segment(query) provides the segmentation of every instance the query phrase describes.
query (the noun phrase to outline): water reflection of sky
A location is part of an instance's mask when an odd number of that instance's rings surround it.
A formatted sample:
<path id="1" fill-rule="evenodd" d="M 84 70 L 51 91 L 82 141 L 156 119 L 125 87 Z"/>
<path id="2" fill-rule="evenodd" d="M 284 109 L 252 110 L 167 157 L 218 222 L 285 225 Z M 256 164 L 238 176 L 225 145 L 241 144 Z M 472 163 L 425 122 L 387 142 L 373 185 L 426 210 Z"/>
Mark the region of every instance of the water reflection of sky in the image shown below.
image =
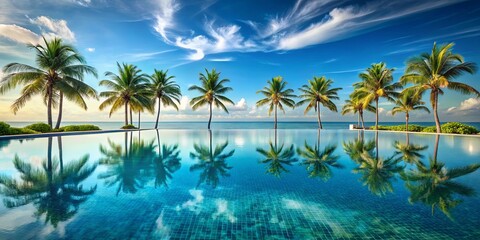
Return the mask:
<path id="1" fill-rule="evenodd" d="M 382 198 L 372 193 L 359 180 L 361 175 L 351 172 L 357 165 L 343 150 L 344 143 L 358 139 L 362 135 L 355 131 L 280 130 L 276 133 L 272 130 L 232 130 L 212 131 L 211 137 L 207 130 L 160 130 L 157 137 L 157 131 L 71 136 L 61 137 L 64 166 L 88 155 L 88 166 L 98 164 L 105 154 L 100 151 L 100 146 L 109 147 L 109 141 L 124 149 L 126 139 L 128 149 L 135 148 L 134 143 L 141 139 L 147 146 L 150 142 L 154 148 L 150 150 L 155 155 L 158 151 L 157 144 L 168 146 L 178 145 L 181 168 L 171 167 L 171 177 L 166 178 L 167 186 L 154 187 L 154 176 L 142 177 L 148 169 L 131 170 L 133 165 L 100 164 L 81 184 L 84 189 L 97 187 L 95 192 L 81 205 L 73 217 L 61 222 L 56 228 L 33 217 L 34 205 L 30 204 L 16 208 L 7 208 L 1 203 L 0 210 L 0 237 L 13 238 L 26 228 L 31 228 L 30 233 L 37 231 L 50 238 L 81 236 L 80 225 L 92 233 L 101 233 L 98 224 L 105 226 L 122 225 L 126 230 L 119 231 L 117 237 L 137 231 L 129 225 L 140 227 L 130 221 L 142 215 L 150 225 L 143 226 L 146 232 L 128 236 L 142 237 L 155 236 L 160 238 L 181 237 L 181 229 L 186 228 L 190 237 L 203 238 L 193 228 L 205 229 L 192 222 L 192 218 L 204 223 L 212 232 L 219 231 L 226 235 L 209 235 L 216 237 L 229 235 L 224 228 L 214 228 L 220 224 L 236 229 L 236 234 L 249 234 L 265 230 L 265 225 L 272 225 L 267 231 L 278 237 L 318 237 L 318 235 L 297 235 L 311 231 L 330 232 L 330 237 L 353 237 L 363 233 L 365 237 L 409 237 L 409 235 L 395 235 L 399 228 L 412 233 L 418 224 L 431 236 L 453 237 L 462 236 L 480 224 L 480 219 L 472 213 L 480 213 L 479 196 L 459 197 L 463 202 L 452 211 L 462 225 L 459 229 L 451 228 L 452 221 L 438 212 L 432 217 L 430 208 L 419 203 L 408 204 L 409 193 L 398 173 L 391 178 L 393 192 L 386 192 Z M 306 144 L 323 149 L 327 146 L 337 146 L 334 152 L 344 169 L 332 168 L 330 177 L 324 181 L 316 178 L 308 178 L 305 167 L 298 162 L 285 166 L 286 171 L 275 177 L 267 172 L 270 165 L 261 163 L 263 156 L 258 153 L 258 149 L 269 149 L 271 144 L 277 147 L 294 145 L 295 153 Z M 16 156 L 35 167 L 40 168 L 47 155 L 48 137 L 25 141 L 13 140 L 0 144 L 0 173 L 18 179 L 21 175 L 15 168 L 12 160 Z M 441 136 L 438 142 L 438 160 L 445 163 L 447 169 L 461 167 L 480 162 L 480 137 L 465 137 Z M 134 192 L 117 192 L 118 184 L 109 187 L 102 175 L 109 171 L 118 171 L 119 166 L 124 168 L 123 178 L 138 174 L 134 181 L 139 182 Z M 378 133 L 378 156 L 384 160 L 395 153 L 394 141 L 405 143 L 408 137 L 402 133 L 382 133 Z M 427 145 L 422 161 L 428 165 L 428 158 L 434 155 L 436 139 L 434 135 L 408 134 L 409 144 Z M 204 146 L 208 153 L 210 140 L 212 144 L 212 154 L 224 144 L 228 143 L 217 158 L 211 163 L 199 165 L 199 158 L 192 158 L 192 153 L 201 154 L 193 145 Z M 480 173 L 478 171 L 456 179 L 460 183 L 465 184 L 479 192 Z M 59 159 L 59 141 L 55 136 L 52 140 L 52 159 Z M 364 142 L 375 141 L 375 132 L 364 132 Z M 433 227 L 433 222 L 452 232 L 446 233 Z M 384 229 L 376 235 L 367 235 L 380 226 Z M 418 217 L 409 224 L 403 223 L 413 214 Z M 221 154 L 233 151 L 233 155 L 222 160 Z M 373 223 L 368 219 L 361 219 L 362 215 L 380 222 Z M 391 226 L 384 226 L 380 221 L 391 221 Z M 325 224 L 328 229 L 320 229 L 318 224 Z M 351 226 L 352 222 L 359 223 L 357 227 Z M 297 219 L 303 219 L 304 223 L 299 224 Z M 250 225 L 259 220 L 259 225 Z M 211 182 L 219 182 L 215 187 Z M 398 207 L 389 208 L 392 204 Z"/>

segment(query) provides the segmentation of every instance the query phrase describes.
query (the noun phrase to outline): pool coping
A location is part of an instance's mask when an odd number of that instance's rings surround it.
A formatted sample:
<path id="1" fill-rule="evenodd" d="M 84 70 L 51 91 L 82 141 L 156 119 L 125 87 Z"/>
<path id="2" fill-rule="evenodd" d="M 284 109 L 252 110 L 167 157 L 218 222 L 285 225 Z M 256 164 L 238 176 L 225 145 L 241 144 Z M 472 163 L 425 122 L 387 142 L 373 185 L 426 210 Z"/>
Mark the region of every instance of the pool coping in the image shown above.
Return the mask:
<path id="1" fill-rule="evenodd" d="M 153 129 L 147 128 L 149 129 L 118 129 L 104 130 L 82 131 L 60 132 L 43 133 L 35 134 L 30 134 L 10 135 L 6 135 L 0 136 L 0 140 L 24 139 L 37 138 L 51 137 L 62 136 L 81 135 L 102 134 L 108 133 L 125 132 L 140 131 L 151 130 L 155 130 Z"/>
<path id="2" fill-rule="evenodd" d="M 424 132 L 402 131 L 384 130 L 365 129 L 350 129 L 353 131 L 364 130 L 362 131 L 377 132 L 375 131 L 382 132 L 403 133 L 414 134 L 419 134 L 434 135 L 451 136 L 471 137 L 480 137 L 480 134 L 463 134 L 445 133 L 436 133 Z"/>
<path id="3" fill-rule="evenodd" d="M 84 131 L 58 132 L 33 134 L 10 135 L 6 135 L 0 136 L 0 140 L 22 139 L 39 138 L 50 137 L 63 136 L 80 135 L 103 134 L 107 133 L 128 132 L 138 131 L 157 130 L 154 128 L 145 128 L 143 129 L 116 129 L 104 130 Z M 416 132 L 408 131 L 410 132 L 402 131 L 381 130 L 363 129 L 321 129 L 324 130 L 344 130 L 357 131 L 376 132 L 376 131 L 384 133 L 402 133 L 417 134 L 436 135 L 439 133 L 420 132 Z M 438 135 L 447 136 L 475 137 L 480 138 L 480 134 L 459 134 L 445 133 L 441 133 Z M 196 130 L 194 129 L 156 129 L 159 130 Z M 214 129 L 217 130 L 252 130 L 250 129 Z M 319 130 L 317 129 L 299 129 L 297 130 Z M 289 130 L 287 129 L 277 129 L 280 130 Z M 273 128 L 269 130 L 274 130 Z"/>

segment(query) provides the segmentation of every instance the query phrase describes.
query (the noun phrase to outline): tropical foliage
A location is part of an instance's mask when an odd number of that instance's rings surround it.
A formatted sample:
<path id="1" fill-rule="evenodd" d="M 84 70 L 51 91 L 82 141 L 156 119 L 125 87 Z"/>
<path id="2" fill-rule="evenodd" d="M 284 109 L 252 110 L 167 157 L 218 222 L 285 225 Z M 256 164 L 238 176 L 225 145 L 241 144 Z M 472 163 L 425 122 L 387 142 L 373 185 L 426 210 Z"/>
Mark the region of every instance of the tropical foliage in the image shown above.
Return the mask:
<path id="1" fill-rule="evenodd" d="M 36 95 L 40 95 L 47 106 L 47 121 L 49 126 L 53 127 L 52 112 L 52 108 L 59 107 L 59 113 L 56 128 L 59 128 L 61 123 L 64 97 L 86 110 L 87 108 L 84 98 L 89 97 L 97 98 L 97 92 L 83 81 L 85 74 L 91 74 L 97 76 L 95 68 L 87 65 L 85 60 L 77 51 L 73 46 L 64 43 L 61 39 L 57 38 L 50 40 L 43 39 L 43 45 L 39 44 L 35 45 L 29 44 L 28 47 L 35 50 L 35 61 L 39 67 L 35 67 L 19 63 L 12 63 L 5 65 L 2 70 L 6 74 L 0 81 L 0 95 L 10 90 L 14 89 L 18 86 L 23 85 L 20 97 L 13 102 L 11 109 L 15 115 L 29 101 Z"/>
<path id="2" fill-rule="evenodd" d="M 231 87 L 226 87 L 225 84 L 231 81 L 227 79 L 220 79 L 220 72 L 218 72 L 214 69 L 210 72 L 205 68 L 206 74 L 200 73 L 199 79 L 201 83 L 201 86 L 193 85 L 187 90 L 193 90 L 198 91 L 201 95 L 193 98 L 190 102 L 193 110 L 196 110 L 200 107 L 207 105 L 209 106 L 209 113 L 210 113 L 208 125 L 208 129 L 210 129 L 211 122 L 212 118 L 212 109 L 213 105 L 224 110 L 227 113 L 229 113 L 225 103 L 233 104 L 235 103 L 224 95 L 226 93 L 233 90 Z"/>
<path id="3" fill-rule="evenodd" d="M 148 83 L 148 75 L 142 74 L 140 69 L 133 65 L 125 63 L 121 65 L 117 62 L 118 75 L 112 72 L 106 72 L 105 76 L 111 79 L 99 81 L 99 85 L 109 88 L 109 91 L 100 92 L 100 96 L 107 98 L 100 104 L 99 109 L 102 110 L 111 105 L 109 116 L 124 106 L 125 116 L 125 125 L 129 125 L 128 118 L 129 108 L 130 110 L 130 125 L 133 121 L 131 112 L 136 111 L 140 112 L 146 109 L 153 111 L 153 108 L 151 102 L 151 92 Z"/>
<path id="4" fill-rule="evenodd" d="M 158 101 L 158 110 L 156 120 L 155 128 L 158 128 L 159 116 L 160 118 L 161 105 L 165 106 L 173 106 L 178 112 L 178 104 L 180 103 L 181 93 L 180 86 L 173 81 L 174 76 L 168 76 L 168 71 L 157 70 L 155 69 L 153 74 L 150 76 L 151 82 L 150 86 L 151 90 L 154 94 L 153 105 Z"/>
<path id="5" fill-rule="evenodd" d="M 379 112 L 378 103 L 380 98 L 385 98 L 388 100 L 393 102 L 398 95 L 397 90 L 402 88 L 402 85 L 399 83 L 393 83 L 393 78 L 392 74 L 394 69 L 388 69 L 385 63 L 381 62 L 381 63 L 372 64 L 371 67 L 367 68 L 365 72 L 361 73 L 359 76 L 362 81 L 354 84 L 355 91 L 358 91 L 359 95 L 362 99 L 365 109 L 370 103 L 375 102 L 376 116 L 376 122 L 375 126 L 378 127 L 378 117 Z"/>
<path id="6" fill-rule="evenodd" d="M 464 83 L 452 81 L 465 73 L 472 74 L 476 72 L 477 68 L 476 64 L 471 62 L 465 62 L 462 56 L 451 51 L 455 44 L 451 43 L 444 45 L 438 46 L 435 42 L 430 53 L 423 53 L 419 56 L 409 59 L 407 63 L 407 67 L 405 71 L 405 75 L 400 79 L 403 84 L 411 83 L 415 85 L 409 88 L 414 90 L 420 97 L 430 89 L 430 100 L 433 110 L 437 133 L 442 132 L 438 115 L 438 101 L 439 95 L 443 95 L 445 88 L 465 94 L 473 94 L 479 97 L 480 92 L 471 86 Z"/>
<path id="7" fill-rule="evenodd" d="M 321 129 L 323 128 L 320 115 L 320 106 L 322 105 L 332 111 L 337 112 L 337 108 L 335 104 L 332 100 L 339 100 L 338 91 L 343 88 L 331 88 L 333 80 L 327 78 L 323 76 L 321 77 L 314 77 L 313 80 L 309 80 L 309 85 L 304 85 L 298 90 L 302 93 L 299 97 L 303 99 L 296 104 L 298 106 L 308 103 L 304 113 L 306 113 L 313 108 L 317 113 L 317 117 L 319 128 Z"/>
<path id="8" fill-rule="evenodd" d="M 291 108 L 295 108 L 295 101 L 291 98 L 295 98 L 294 91 L 293 89 L 286 89 L 287 82 L 283 81 L 282 77 L 278 76 L 271 79 L 271 80 L 267 81 L 268 85 L 261 90 L 256 93 L 260 93 L 266 97 L 256 102 L 257 107 L 263 106 L 269 103 L 269 112 L 268 110 L 269 116 L 274 110 L 274 129 L 277 129 L 277 108 L 281 109 L 285 114 L 284 105 Z"/>

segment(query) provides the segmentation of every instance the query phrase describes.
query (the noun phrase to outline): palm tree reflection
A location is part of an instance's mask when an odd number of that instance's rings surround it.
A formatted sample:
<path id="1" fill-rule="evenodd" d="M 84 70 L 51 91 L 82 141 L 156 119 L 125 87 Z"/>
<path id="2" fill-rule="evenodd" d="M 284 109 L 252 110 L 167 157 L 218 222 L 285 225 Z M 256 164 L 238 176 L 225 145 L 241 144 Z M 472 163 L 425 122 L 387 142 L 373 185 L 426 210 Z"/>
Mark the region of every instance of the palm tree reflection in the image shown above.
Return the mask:
<path id="1" fill-rule="evenodd" d="M 293 144 L 288 147 L 284 147 L 283 143 L 279 148 L 277 145 L 277 131 L 275 128 L 274 133 L 274 145 L 271 141 L 269 144 L 269 148 L 264 149 L 259 148 L 255 149 L 265 158 L 259 162 L 263 163 L 268 164 L 267 173 L 271 174 L 279 178 L 282 172 L 289 172 L 285 165 L 291 166 L 293 163 L 299 161 L 295 157 L 295 152 Z"/>
<path id="2" fill-rule="evenodd" d="M 148 177 L 149 165 L 151 161 L 156 155 L 154 141 L 147 142 L 137 139 L 130 138 L 130 143 L 128 140 L 128 132 L 125 132 L 125 140 L 124 147 L 109 140 L 108 148 L 102 145 L 100 147 L 100 151 L 103 156 L 99 161 L 100 164 L 109 166 L 107 171 L 99 175 L 99 178 L 105 180 L 105 184 L 109 187 L 117 185 L 116 196 L 122 191 L 125 193 L 136 193 L 139 188 L 143 188 L 148 181 Z"/>
<path id="3" fill-rule="evenodd" d="M 428 167 L 423 164 L 418 164 L 416 168 L 402 174 L 402 179 L 406 180 L 406 186 L 410 193 L 409 202 L 412 203 L 420 202 L 426 205 L 431 206 L 433 215 L 436 207 L 441 210 L 448 218 L 453 219 L 450 212 L 452 209 L 463 201 L 456 196 L 475 196 L 475 191 L 470 187 L 455 181 L 454 179 L 471 173 L 480 168 L 480 164 L 472 164 L 464 167 L 456 168 L 446 168 L 444 163 L 437 161 L 438 146 L 440 135 L 436 135 L 434 154 L 429 160 L 429 165 Z"/>
<path id="4" fill-rule="evenodd" d="M 363 138 L 357 140 L 353 142 L 347 142 L 343 144 L 345 152 L 347 153 L 354 162 L 358 164 L 356 168 L 354 168 L 352 172 L 361 174 L 360 181 L 364 185 L 368 186 L 369 191 L 378 196 L 384 196 L 389 192 L 393 192 L 393 187 L 391 181 L 395 180 L 395 176 L 403 170 L 403 167 L 398 164 L 402 159 L 396 154 L 385 158 L 379 157 L 378 140 L 378 131 L 375 134 L 375 141 L 364 143 Z"/>
<path id="5" fill-rule="evenodd" d="M 163 186 L 168 189 L 168 180 L 172 179 L 172 174 L 177 171 L 181 166 L 181 162 L 180 164 L 181 159 L 179 156 L 180 152 L 178 149 L 178 145 L 171 145 L 169 146 L 165 144 L 161 145 L 159 132 L 160 131 L 156 130 L 157 134 L 158 148 L 158 154 L 154 157 L 153 162 L 153 172 L 155 180 L 155 187 L 159 186 Z"/>
<path id="6" fill-rule="evenodd" d="M 344 166 L 338 163 L 339 156 L 334 154 L 337 147 L 336 145 L 327 145 L 324 149 L 320 149 L 320 130 L 318 130 L 317 137 L 317 143 L 315 147 L 310 146 L 305 142 L 304 148 L 298 148 L 297 152 L 300 157 L 304 158 L 303 163 L 301 163 L 305 165 L 310 178 L 317 177 L 321 179 L 326 182 L 332 177 L 332 172 L 331 168 L 343 168 Z"/>
<path id="7" fill-rule="evenodd" d="M 400 155 L 403 160 L 405 163 L 419 165 L 417 164 L 422 164 L 421 160 L 424 156 L 419 152 L 423 151 L 429 147 L 425 144 L 424 146 L 415 144 L 410 144 L 409 139 L 409 133 L 406 133 L 406 142 L 407 143 L 403 144 L 398 141 L 394 141 L 393 147 L 397 150 L 393 153 Z"/>
<path id="8" fill-rule="evenodd" d="M 72 161 L 65 165 L 63 164 L 62 149 L 59 149 L 61 162 L 54 158 L 52 160 L 52 137 L 48 137 L 47 159 L 42 162 L 42 167 L 38 168 L 16 156 L 13 161 L 14 166 L 20 174 L 21 181 L 5 176 L 0 176 L 0 192 L 5 196 L 4 201 L 5 206 L 9 208 L 13 208 L 33 203 L 36 209 L 35 216 L 38 217 L 45 215 L 45 223 L 51 223 L 55 228 L 61 222 L 66 221 L 71 218 L 77 213 L 80 206 L 83 203 L 96 191 L 96 185 L 88 189 L 84 189 L 81 183 L 91 175 L 95 170 L 97 165 L 87 165 L 89 157 L 87 154 L 77 161 Z M 59 146 L 61 146 L 61 139 L 59 138 Z"/>
<path id="9" fill-rule="evenodd" d="M 194 144 L 194 152 L 190 152 L 190 158 L 198 160 L 197 162 L 190 167 L 190 171 L 201 171 L 199 179 L 197 186 L 198 187 L 203 183 L 210 185 L 215 189 L 218 184 L 221 177 L 226 177 L 230 176 L 228 172 L 232 167 L 228 166 L 226 160 L 234 154 L 235 150 L 232 150 L 224 154 L 224 152 L 228 145 L 228 141 L 222 144 L 217 145 L 213 151 L 212 144 L 212 134 L 211 130 L 208 130 L 209 134 L 209 146 L 204 145 Z"/>

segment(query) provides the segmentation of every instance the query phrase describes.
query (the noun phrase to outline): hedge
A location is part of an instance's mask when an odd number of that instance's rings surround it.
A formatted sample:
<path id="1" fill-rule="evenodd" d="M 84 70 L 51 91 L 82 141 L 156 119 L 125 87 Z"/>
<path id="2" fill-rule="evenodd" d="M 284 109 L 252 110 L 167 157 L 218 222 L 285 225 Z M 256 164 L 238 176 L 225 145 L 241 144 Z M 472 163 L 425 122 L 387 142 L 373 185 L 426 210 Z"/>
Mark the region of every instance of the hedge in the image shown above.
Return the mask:
<path id="1" fill-rule="evenodd" d="M 10 125 L 4 122 L 0 122 L 0 135 L 7 135 L 9 133 Z"/>
<path id="2" fill-rule="evenodd" d="M 25 127 L 26 129 L 30 129 L 37 132 L 44 133 L 51 132 L 52 130 L 52 129 L 48 124 L 42 123 L 34 123 L 36 124 L 32 124 Z"/>
<path id="3" fill-rule="evenodd" d="M 379 124 L 378 129 L 381 130 L 398 131 L 404 131 L 406 130 L 406 126 L 405 125 L 387 126 L 380 126 Z M 409 125 L 408 129 L 412 132 L 420 132 L 425 128 L 422 126 L 416 125 L 412 124 L 414 125 Z M 373 126 L 369 128 L 375 130 L 375 126 Z"/>
<path id="4" fill-rule="evenodd" d="M 61 128 L 62 130 L 66 132 L 77 131 L 94 131 L 99 130 L 101 129 L 97 126 L 93 125 L 68 125 L 70 126 L 65 126 Z"/>
<path id="5" fill-rule="evenodd" d="M 138 129 L 134 126 L 135 125 L 130 124 L 126 125 L 120 128 L 123 129 Z"/>
<path id="6" fill-rule="evenodd" d="M 479 130 L 472 126 L 457 122 L 450 122 L 441 125 L 441 129 L 442 133 L 467 134 L 478 134 Z M 428 127 L 423 129 L 423 132 L 436 132 L 436 128 L 437 127 L 433 126 L 432 127 Z"/>

